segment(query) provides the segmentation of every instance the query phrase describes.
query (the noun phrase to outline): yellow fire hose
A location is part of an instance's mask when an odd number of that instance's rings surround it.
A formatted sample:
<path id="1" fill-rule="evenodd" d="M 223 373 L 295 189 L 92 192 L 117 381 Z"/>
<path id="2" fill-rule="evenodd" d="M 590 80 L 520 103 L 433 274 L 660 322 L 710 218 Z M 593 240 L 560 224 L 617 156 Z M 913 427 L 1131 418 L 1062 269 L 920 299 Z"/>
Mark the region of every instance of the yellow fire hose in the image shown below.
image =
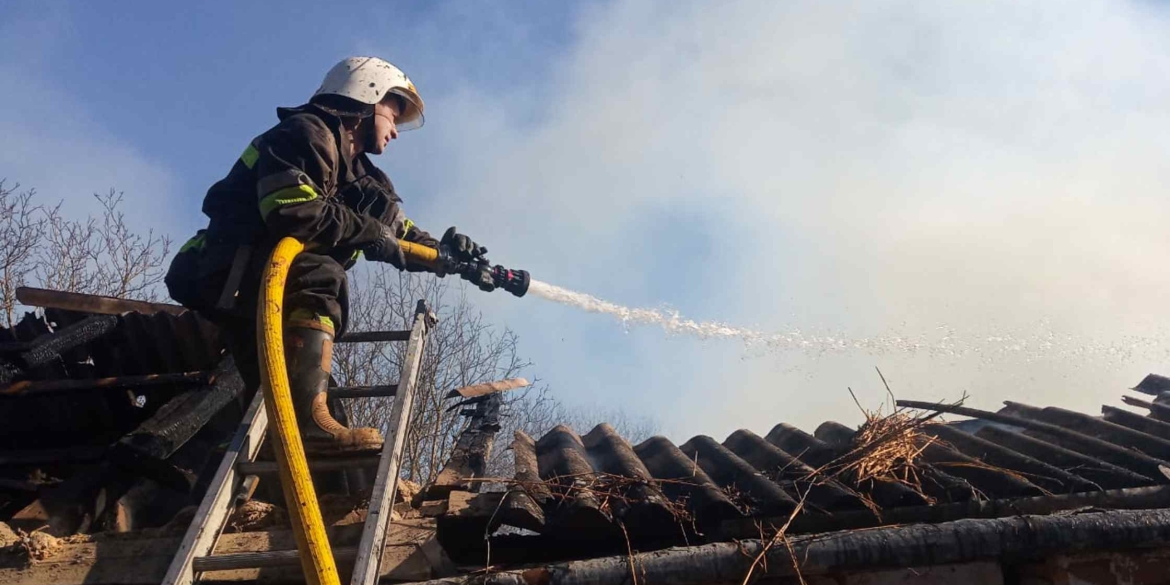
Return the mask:
<path id="1" fill-rule="evenodd" d="M 261 368 L 261 385 L 270 426 L 274 432 L 270 434 L 284 494 L 306 582 L 310 585 L 341 585 L 312 482 L 296 419 L 285 361 L 283 343 L 283 299 L 286 280 L 292 261 L 305 247 L 294 238 L 283 238 L 274 249 L 264 272 L 258 314 L 259 359 Z"/>
<path id="2" fill-rule="evenodd" d="M 434 267 L 439 261 L 439 251 L 430 247 L 401 240 L 399 240 L 399 245 L 407 259 L 427 266 Z"/>
<path id="3" fill-rule="evenodd" d="M 399 245 L 404 255 L 411 263 L 423 265 L 441 274 L 459 274 L 486 291 L 503 289 L 518 297 L 524 296 L 529 288 L 530 276 L 527 271 L 510 269 L 497 265 L 492 267 L 484 257 L 464 262 L 454 261 L 446 251 L 414 243 L 399 240 Z"/>
<path id="4" fill-rule="evenodd" d="M 261 387 L 270 424 L 273 446 L 282 486 L 306 582 L 310 585 L 341 585 L 310 475 L 293 405 L 283 345 L 283 299 L 288 272 L 295 257 L 304 250 L 304 245 L 293 238 L 282 238 L 274 249 L 264 272 L 257 317 Z M 461 265 L 449 261 L 438 249 L 399 240 L 403 253 L 411 261 L 428 267 L 461 270 Z M 528 272 L 495 266 L 487 268 L 496 286 L 521 297 L 528 289 Z"/>

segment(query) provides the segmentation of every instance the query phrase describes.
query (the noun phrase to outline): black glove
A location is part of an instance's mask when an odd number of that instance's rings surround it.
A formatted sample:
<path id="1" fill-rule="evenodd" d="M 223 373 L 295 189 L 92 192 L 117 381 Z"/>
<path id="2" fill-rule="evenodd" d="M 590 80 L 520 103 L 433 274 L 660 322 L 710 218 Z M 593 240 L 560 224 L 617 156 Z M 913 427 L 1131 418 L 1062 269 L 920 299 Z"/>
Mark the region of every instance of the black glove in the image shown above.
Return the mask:
<path id="1" fill-rule="evenodd" d="M 399 245 L 398 240 L 390 227 L 381 224 L 381 237 L 376 241 L 365 248 L 364 252 L 367 258 L 372 261 L 388 263 L 401 270 L 405 269 L 406 265 L 406 259 L 404 254 Z"/>
<path id="2" fill-rule="evenodd" d="M 440 245 L 446 247 L 456 261 L 465 262 L 469 262 L 481 257 L 487 253 L 487 249 L 478 245 L 467 236 L 457 233 L 456 227 L 452 226 L 445 233 L 440 241 Z"/>

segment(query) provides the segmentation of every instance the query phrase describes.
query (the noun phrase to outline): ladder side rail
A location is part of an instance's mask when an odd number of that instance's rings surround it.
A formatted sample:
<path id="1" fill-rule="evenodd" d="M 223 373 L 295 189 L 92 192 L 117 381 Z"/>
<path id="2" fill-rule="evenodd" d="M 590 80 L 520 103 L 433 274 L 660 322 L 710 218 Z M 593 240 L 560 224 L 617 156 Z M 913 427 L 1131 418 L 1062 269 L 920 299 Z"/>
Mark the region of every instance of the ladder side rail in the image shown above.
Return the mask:
<path id="1" fill-rule="evenodd" d="M 194 583 L 193 563 L 195 558 L 210 555 L 230 515 L 234 487 L 239 474 L 236 468 L 238 462 L 254 460 L 267 430 L 267 416 L 263 403 L 263 393 L 257 391 L 238 428 L 214 476 L 163 580 L 163 585 L 190 585 Z"/>
<path id="2" fill-rule="evenodd" d="M 387 436 L 380 459 L 374 488 L 371 497 L 367 516 L 358 550 L 350 585 L 373 585 L 377 583 L 399 472 L 416 387 L 421 366 L 421 362 L 430 315 L 424 304 L 420 300 L 407 348 L 399 383 L 399 390 L 394 399 Z"/>

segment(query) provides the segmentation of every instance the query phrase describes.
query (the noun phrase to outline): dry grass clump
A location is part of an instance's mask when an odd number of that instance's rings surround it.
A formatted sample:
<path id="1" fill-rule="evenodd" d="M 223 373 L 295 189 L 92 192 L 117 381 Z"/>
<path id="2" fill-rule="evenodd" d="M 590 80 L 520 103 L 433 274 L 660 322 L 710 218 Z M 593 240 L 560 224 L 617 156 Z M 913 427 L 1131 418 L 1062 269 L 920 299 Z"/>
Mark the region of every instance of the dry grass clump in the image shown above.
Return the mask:
<path id="1" fill-rule="evenodd" d="M 876 514 L 880 515 L 880 507 L 864 494 L 870 490 L 860 488 L 869 481 L 892 481 L 908 487 L 929 502 L 935 501 L 922 489 L 922 472 L 926 466 L 918 460 L 923 452 L 938 439 L 922 431 L 940 416 L 942 412 L 912 414 L 906 409 L 898 408 L 893 394 L 880 371 L 878 372 L 890 398 L 891 414 L 884 415 L 881 408 L 870 410 L 863 408 L 850 388 L 850 393 L 866 420 L 852 437 L 850 448 L 842 455 L 818 471 L 817 476 L 840 480 L 857 488 L 856 495 Z M 954 405 L 960 405 L 966 400 L 964 395 Z"/>
<path id="2" fill-rule="evenodd" d="M 875 479 L 893 480 L 917 488 L 921 485 L 917 461 L 922 452 L 936 439 L 922 432 L 921 428 L 938 415 L 915 416 L 902 411 L 883 416 L 880 411 L 866 413 L 866 421 L 853 436 L 853 447 L 841 458 L 846 462 L 841 468 L 841 472 L 854 474 L 854 482 L 862 482 Z"/>

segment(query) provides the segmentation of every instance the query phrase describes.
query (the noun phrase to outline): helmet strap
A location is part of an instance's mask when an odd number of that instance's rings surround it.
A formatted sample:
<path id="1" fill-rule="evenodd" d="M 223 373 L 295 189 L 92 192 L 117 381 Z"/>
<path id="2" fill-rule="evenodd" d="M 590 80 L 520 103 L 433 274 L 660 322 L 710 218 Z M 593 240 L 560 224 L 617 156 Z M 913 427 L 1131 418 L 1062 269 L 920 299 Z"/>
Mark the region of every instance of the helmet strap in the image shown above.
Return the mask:
<path id="1" fill-rule="evenodd" d="M 363 146 L 363 152 L 373 152 L 378 146 L 375 132 L 374 115 L 367 118 L 364 118 L 359 126 L 360 136 Z"/>

